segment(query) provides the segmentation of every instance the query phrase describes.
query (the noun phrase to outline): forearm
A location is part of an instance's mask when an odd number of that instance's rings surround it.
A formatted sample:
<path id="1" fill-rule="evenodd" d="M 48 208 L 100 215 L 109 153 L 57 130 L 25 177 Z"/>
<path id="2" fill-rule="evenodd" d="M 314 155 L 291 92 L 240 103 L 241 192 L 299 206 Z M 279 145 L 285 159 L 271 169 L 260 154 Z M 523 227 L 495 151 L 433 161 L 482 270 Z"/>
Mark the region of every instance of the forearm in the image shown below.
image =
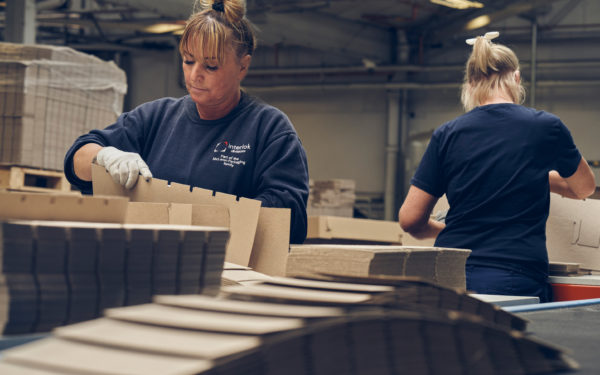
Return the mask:
<path id="1" fill-rule="evenodd" d="M 88 143 L 83 146 L 77 150 L 73 157 L 73 169 L 77 177 L 85 181 L 91 181 L 92 179 L 91 169 L 92 161 L 102 147 L 95 143 Z"/>
<path id="2" fill-rule="evenodd" d="M 436 238 L 441 231 L 445 228 L 445 224 L 441 222 L 431 219 L 427 219 L 429 220 L 422 225 L 417 227 L 410 228 L 408 232 L 409 234 L 418 239 L 432 238 Z"/>
<path id="3" fill-rule="evenodd" d="M 549 171 L 549 177 L 550 191 L 554 193 L 558 194 L 564 197 L 572 199 L 580 199 L 570 187 L 566 180 L 560 176 L 558 172 L 554 171 Z"/>

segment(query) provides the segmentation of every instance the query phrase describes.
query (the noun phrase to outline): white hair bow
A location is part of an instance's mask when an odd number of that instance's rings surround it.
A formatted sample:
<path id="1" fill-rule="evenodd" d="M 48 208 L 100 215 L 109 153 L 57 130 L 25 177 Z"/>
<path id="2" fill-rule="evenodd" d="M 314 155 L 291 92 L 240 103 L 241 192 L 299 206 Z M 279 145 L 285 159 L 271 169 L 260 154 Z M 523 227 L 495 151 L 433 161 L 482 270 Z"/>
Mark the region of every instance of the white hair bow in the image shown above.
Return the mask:
<path id="1" fill-rule="evenodd" d="M 490 31 L 492 32 L 487 32 L 483 37 L 489 41 L 498 37 L 499 36 L 499 32 L 495 31 Z M 467 39 L 466 42 L 469 45 L 474 45 L 477 38 L 469 38 L 471 39 Z"/>

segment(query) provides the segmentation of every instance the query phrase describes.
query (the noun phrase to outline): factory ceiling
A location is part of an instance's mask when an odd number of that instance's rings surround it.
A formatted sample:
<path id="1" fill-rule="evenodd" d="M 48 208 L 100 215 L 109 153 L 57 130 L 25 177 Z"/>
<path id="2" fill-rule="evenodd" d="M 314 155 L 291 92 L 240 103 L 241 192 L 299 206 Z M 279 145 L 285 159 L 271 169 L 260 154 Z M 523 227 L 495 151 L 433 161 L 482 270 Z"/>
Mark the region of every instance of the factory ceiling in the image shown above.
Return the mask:
<path id="1" fill-rule="evenodd" d="M 478 0 L 473 8 L 457 9 L 443 5 L 451 0 L 247 0 L 247 16 L 259 29 L 259 45 L 266 50 L 298 49 L 337 56 L 352 65 L 359 64 L 396 64 L 403 63 L 422 64 L 424 54 L 463 42 L 466 38 L 494 28 L 505 34 L 510 34 L 513 41 L 527 42 L 531 37 L 531 25 L 536 22 L 539 32 L 540 42 L 563 39 L 599 39 L 600 25 L 592 21 L 589 25 L 571 24 L 563 22 L 575 8 L 580 7 L 586 0 Z M 173 48 L 177 39 L 176 34 L 192 11 L 194 0 L 37 0 L 36 5 L 36 39 L 37 43 L 68 45 L 78 49 L 90 51 L 96 50 L 113 51 L 144 49 Z M 8 21 L 5 10 L 8 3 L 21 0 L 8 0 L 0 3 L 0 32 L 4 30 Z"/>

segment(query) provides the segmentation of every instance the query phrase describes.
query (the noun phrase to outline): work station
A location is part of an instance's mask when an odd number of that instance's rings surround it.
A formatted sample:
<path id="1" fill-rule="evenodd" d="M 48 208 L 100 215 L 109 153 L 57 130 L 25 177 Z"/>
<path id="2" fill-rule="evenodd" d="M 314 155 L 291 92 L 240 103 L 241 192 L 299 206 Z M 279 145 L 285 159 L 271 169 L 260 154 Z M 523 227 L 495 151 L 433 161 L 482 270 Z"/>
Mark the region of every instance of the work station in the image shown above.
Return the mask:
<path id="1" fill-rule="evenodd" d="M 600 2 L 593 0 L 372 0 L 0 0 L 0 375 L 45 375 L 346 374 L 350 375 L 443 374 L 596 374 L 600 303 L 600 139 L 598 95 L 600 91 Z"/>

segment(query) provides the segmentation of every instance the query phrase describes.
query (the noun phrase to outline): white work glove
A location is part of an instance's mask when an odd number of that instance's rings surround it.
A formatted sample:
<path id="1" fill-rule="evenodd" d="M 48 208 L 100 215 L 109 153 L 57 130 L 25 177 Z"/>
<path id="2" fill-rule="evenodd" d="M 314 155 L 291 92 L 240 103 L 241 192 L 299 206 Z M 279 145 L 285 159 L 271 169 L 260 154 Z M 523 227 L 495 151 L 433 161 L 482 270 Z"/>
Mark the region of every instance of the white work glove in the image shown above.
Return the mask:
<path id="1" fill-rule="evenodd" d="M 140 173 L 146 180 L 153 178 L 149 168 L 138 153 L 126 152 L 117 149 L 114 147 L 110 146 L 104 147 L 96 154 L 96 161 L 98 165 L 105 167 L 115 182 L 124 186 L 128 189 L 134 188 Z"/>

